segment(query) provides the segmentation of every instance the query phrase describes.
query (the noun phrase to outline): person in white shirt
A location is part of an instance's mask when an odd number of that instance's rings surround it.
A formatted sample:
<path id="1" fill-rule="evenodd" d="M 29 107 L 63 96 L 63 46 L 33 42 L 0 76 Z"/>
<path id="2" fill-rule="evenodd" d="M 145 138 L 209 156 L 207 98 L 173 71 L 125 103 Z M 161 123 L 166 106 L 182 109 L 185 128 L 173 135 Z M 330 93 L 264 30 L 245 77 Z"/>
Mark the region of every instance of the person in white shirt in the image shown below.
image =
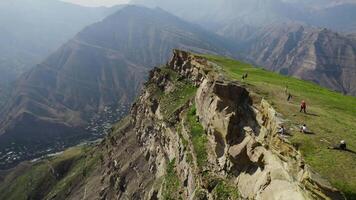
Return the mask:
<path id="1" fill-rule="evenodd" d="M 305 133 L 307 133 L 308 132 L 306 124 L 303 124 L 300 129 L 300 132 Z"/>

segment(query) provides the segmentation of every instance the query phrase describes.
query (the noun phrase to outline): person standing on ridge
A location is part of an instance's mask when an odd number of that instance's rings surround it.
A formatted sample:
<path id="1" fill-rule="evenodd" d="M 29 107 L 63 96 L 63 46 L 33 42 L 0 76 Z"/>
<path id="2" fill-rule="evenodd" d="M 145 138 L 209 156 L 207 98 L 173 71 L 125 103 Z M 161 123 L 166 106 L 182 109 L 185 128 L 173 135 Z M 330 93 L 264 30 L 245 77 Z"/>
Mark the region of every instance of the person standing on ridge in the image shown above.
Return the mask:
<path id="1" fill-rule="evenodd" d="M 290 101 L 292 97 L 291 93 L 288 93 L 288 96 L 287 101 L 289 102 Z"/>
<path id="2" fill-rule="evenodd" d="M 301 107 L 300 112 L 302 112 L 302 110 L 305 114 L 306 112 L 306 102 L 303 100 L 301 103 Z"/>

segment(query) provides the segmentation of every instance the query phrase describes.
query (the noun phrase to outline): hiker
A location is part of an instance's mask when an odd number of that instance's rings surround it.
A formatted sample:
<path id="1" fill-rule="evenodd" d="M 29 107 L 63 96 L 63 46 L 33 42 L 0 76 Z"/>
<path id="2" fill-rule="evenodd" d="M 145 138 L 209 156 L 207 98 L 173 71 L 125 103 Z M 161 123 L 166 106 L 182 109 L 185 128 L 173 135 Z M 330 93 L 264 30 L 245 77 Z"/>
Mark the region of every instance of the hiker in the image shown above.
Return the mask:
<path id="1" fill-rule="evenodd" d="M 287 101 L 289 102 L 291 100 L 292 96 L 289 92 L 288 94 Z"/>
<path id="2" fill-rule="evenodd" d="M 248 77 L 248 73 L 246 73 L 245 76 L 246 79 Z"/>
<path id="3" fill-rule="evenodd" d="M 242 76 L 242 80 L 243 82 L 245 78 L 245 74 L 243 74 Z"/>
<path id="4" fill-rule="evenodd" d="M 300 128 L 300 132 L 304 133 L 308 133 L 307 127 L 306 124 L 303 124 Z"/>
<path id="5" fill-rule="evenodd" d="M 343 140 L 341 140 L 339 144 L 337 146 L 331 147 L 327 147 L 330 149 L 341 150 L 345 150 L 343 151 L 347 150 L 346 142 Z"/>
<path id="6" fill-rule="evenodd" d="M 300 113 L 301 112 L 303 111 L 305 114 L 306 112 L 306 102 L 303 100 L 301 103 Z"/>
<path id="7" fill-rule="evenodd" d="M 282 124 L 278 131 L 279 134 L 284 135 L 285 133 L 285 129 L 283 125 Z"/>

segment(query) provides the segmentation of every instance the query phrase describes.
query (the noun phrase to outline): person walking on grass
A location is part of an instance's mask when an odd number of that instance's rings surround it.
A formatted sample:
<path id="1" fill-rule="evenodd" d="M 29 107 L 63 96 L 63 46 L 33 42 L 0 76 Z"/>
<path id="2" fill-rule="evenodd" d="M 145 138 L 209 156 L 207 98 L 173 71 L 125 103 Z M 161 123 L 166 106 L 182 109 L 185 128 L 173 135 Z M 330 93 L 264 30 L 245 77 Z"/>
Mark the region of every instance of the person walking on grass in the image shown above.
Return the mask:
<path id="1" fill-rule="evenodd" d="M 306 112 L 306 102 L 303 100 L 301 103 L 300 113 L 301 112 L 303 111 L 305 114 Z"/>
<path id="2" fill-rule="evenodd" d="M 288 93 L 287 101 L 289 102 L 292 98 L 292 97 L 291 93 Z"/>
<path id="3" fill-rule="evenodd" d="M 248 76 L 247 72 L 246 74 L 245 72 L 242 76 L 242 81 L 244 81 Z"/>

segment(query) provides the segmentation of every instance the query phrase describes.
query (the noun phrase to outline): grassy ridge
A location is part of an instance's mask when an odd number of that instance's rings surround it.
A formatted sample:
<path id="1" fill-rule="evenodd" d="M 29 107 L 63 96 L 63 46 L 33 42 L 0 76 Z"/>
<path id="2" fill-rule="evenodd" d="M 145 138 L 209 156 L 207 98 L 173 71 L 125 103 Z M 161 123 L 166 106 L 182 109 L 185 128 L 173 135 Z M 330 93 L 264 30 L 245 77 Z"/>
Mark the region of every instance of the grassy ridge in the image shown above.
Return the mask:
<path id="1" fill-rule="evenodd" d="M 247 64 L 232 60 L 215 56 L 205 56 L 205 57 L 221 66 L 227 75 L 233 79 L 241 81 L 241 78 L 244 73 L 248 73 L 248 78 L 242 83 L 248 88 L 269 101 L 288 121 L 287 124 L 292 136 L 288 139 L 299 147 L 308 164 L 325 177 L 335 186 L 343 191 L 349 199 L 356 199 L 356 153 L 331 150 L 327 149 L 328 146 L 337 144 L 342 139 L 346 140 L 349 149 L 356 151 L 356 98 L 328 90 L 310 82 L 299 80 L 295 78 L 284 76 L 258 68 L 255 68 Z M 305 122 L 313 134 L 302 134 L 298 132 L 297 127 Z M 299 107 L 302 100 L 307 102 L 308 110 L 308 114 L 299 113 Z M 287 96 L 285 92 L 286 86 L 293 97 L 291 102 L 287 102 Z"/>

